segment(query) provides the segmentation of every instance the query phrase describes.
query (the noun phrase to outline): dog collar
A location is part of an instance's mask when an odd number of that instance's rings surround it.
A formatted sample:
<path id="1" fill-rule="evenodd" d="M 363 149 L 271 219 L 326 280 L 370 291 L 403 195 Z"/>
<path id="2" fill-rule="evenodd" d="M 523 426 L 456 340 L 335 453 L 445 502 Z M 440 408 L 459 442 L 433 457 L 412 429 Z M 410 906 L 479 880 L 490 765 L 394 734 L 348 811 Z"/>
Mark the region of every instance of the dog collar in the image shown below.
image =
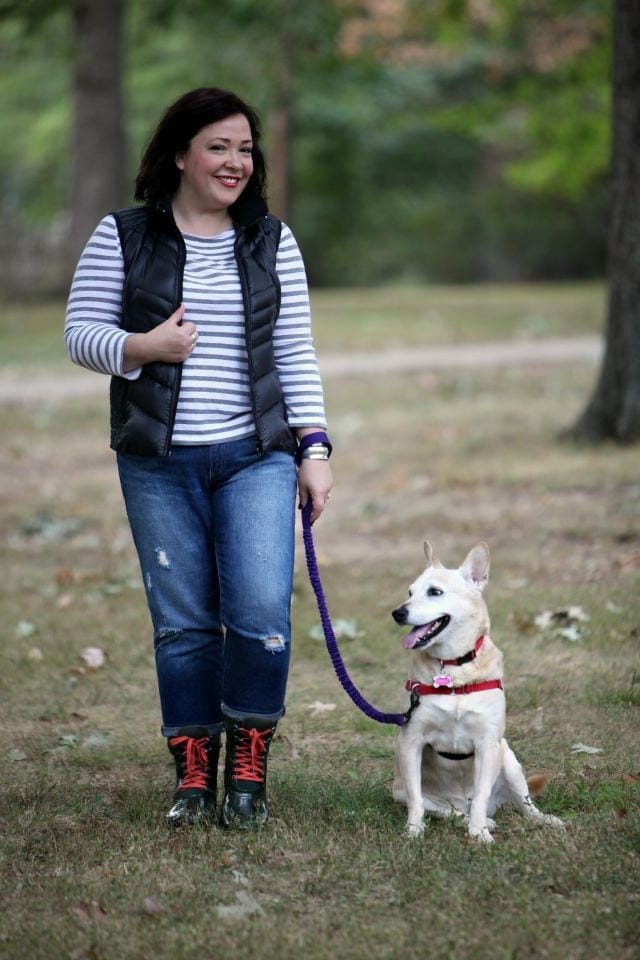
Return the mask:
<path id="1" fill-rule="evenodd" d="M 421 696 L 426 695 L 449 695 L 453 694 L 457 695 L 468 694 L 493 689 L 503 689 L 503 685 L 502 680 L 498 679 L 489 680 L 466 684 L 455 687 L 442 685 L 437 686 L 424 684 L 408 679 L 405 685 L 405 689 L 413 695 Z"/>
<path id="2" fill-rule="evenodd" d="M 439 661 L 442 667 L 446 665 L 457 665 L 459 666 L 474 660 L 478 654 L 483 644 L 485 639 L 484 635 L 481 635 L 476 642 L 474 649 L 470 651 L 466 654 L 458 658 L 441 660 Z"/>

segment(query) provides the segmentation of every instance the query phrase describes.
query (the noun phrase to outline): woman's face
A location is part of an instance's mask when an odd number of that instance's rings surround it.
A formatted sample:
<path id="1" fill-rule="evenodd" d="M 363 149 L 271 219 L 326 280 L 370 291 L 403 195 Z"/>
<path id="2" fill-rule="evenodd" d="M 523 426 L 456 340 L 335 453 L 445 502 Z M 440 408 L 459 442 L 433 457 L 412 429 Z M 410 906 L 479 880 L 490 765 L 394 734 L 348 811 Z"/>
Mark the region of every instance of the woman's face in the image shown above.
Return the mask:
<path id="1" fill-rule="evenodd" d="M 250 179 L 253 170 L 252 147 L 253 143 L 249 122 L 243 114 L 236 114 L 203 127 L 192 139 L 187 150 L 176 156 L 176 164 L 181 173 L 178 194 L 201 212 L 226 209 L 237 200 Z"/>

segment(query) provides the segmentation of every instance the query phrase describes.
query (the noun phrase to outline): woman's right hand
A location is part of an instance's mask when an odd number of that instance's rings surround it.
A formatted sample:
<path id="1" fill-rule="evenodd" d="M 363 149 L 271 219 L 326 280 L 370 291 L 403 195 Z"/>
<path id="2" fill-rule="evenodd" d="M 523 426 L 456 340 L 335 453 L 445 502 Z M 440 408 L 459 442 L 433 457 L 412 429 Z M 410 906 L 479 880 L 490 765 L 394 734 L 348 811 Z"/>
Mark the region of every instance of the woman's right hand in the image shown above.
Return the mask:
<path id="1" fill-rule="evenodd" d="M 132 333 L 125 340 L 123 369 L 125 373 L 151 362 L 181 363 L 190 356 L 197 340 L 197 328 L 193 322 L 183 323 L 185 308 L 183 303 L 167 320 L 146 333 Z"/>

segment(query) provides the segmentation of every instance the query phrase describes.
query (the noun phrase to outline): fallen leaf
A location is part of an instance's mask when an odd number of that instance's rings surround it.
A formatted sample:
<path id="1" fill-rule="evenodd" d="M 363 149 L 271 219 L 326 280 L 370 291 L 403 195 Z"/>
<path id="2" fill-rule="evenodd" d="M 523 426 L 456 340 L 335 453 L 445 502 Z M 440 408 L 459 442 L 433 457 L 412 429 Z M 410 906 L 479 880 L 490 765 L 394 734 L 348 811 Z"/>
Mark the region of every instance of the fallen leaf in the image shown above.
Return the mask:
<path id="1" fill-rule="evenodd" d="M 44 655 L 42 651 L 39 647 L 32 647 L 27 654 L 28 659 L 34 662 L 38 662 L 44 660 Z"/>
<path id="2" fill-rule="evenodd" d="M 9 751 L 7 756 L 10 761 L 15 762 L 25 761 L 28 759 L 28 755 L 23 751 L 19 749 L 15 748 Z"/>
<path id="3" fill-rule="evenodd" d="M 640 772 L 634 774 L 624 773 L 622 776 L 622 780 L 625 782 L 640 782 Z"/>
<path id="4" fill-rule="evenodd" d="M 15 627 L 15 634 L 17 638 L 24 639 L 34 635 L 37 629 L 35 625 L 31 622 L 26 620 L 20 620 Z"/>
<path id="5" fill-rule="evenodd" d="M 572 753 L 577 753 L 594 754 L 600 754 L 603 752 L 601 748 L 594 747 L 583 744 L 578 742 L 572 745 L 571 749 Z"/>
<path id="6" fill-rule="evenodd" d="M 576 605 L 571 605 L 567 607 L 558 608 L 554 610 L 543 610 L 534 617 L 534 623 L 541 630 L 545 630 L 552 626 L 557 628 L 575 626 L 576 623 L 585 623 L 590 620 L 590 616 L 586 612 L 583 607 Z"/>
<path id="7" fill-rule="evenodd" d="M 575 626 L 573 625 L 557 631 L 557 635 L 572 642 L 576 642 L 582 639 L 583 633 Z"/>
<path id="8" fill-rule="evenodd" d="M 236 919 L 254 915 L 264 915 L 263 909 L 257 901 L 243 889 L 235 892 L 237 903 L 229 905 L 218 905 L 216 908 L 216 914 L 221 919 Z"/>
<path id="9" fill-rule="evenodd" d="M 66 747 L 75 747 L 78 742 L 79 738 L 76 734 L 68 734 L 59 736 L 58 741 L 58 745 Z"/>
<path id="10" fill-rule="evenodd" d="M 336 709 L 336 703 L 325 703 L 318 701 L 316 701 L 308 706 L 308 709 L 311 713 L 312 716 L 316 716 L 322 713 L 326 712 L 330 712 Z"/>
<path id="11" fill-rule="evenodd" d="M 163 912 L 163 907 L 155 899 L 148 897 L 143 900 L 143 913 L 152 918 L 158 918 Z"/>
<path id="12" fill-rule="evenodd" d="M 247 877 L 242 873 L 238 870 L 234 869 L 230 872 L 232 872 L 232 876 L 234 880 L 239 886 L 249 887 L 249 881 Z"/>
<path id="13" fill-rule="evenodd" d="M 354 639 L 363 634 L 357 630 L 357 624 L 355 620 L 338 619 L 333 622 L 333 632 L 336 638 Z M 309 630 L 309 635 L 312 639 L 319 640 L 324 639 L 324 632 L 321 624 L 316 624 Z"/>
<path id="14" fill-rule="evenodd" d="M 106 653 L 102 648 L 90 646 L 85 648 L 81 651 L 80 655 L 87 665 L 88 669 L 97 669 L 103 666 L 106 661 Z"/>
<path id="15" fill-rule="evenodd" d="M 88 902 L 82 900 L 71 907 L 71 912 L 80 919 L 83 923 L 88 924 L 92 922 L 102 922 L 106 919 L 107 913 L 105 909 L 95 900 Z"/>
<path id="16" fill-rule="evenodd" d="M 101 733 L 92 733 L 83 741 L 83 746 L 92 749 L 104 747 L 110 744 L 111 739 L 109 734 Z"/>

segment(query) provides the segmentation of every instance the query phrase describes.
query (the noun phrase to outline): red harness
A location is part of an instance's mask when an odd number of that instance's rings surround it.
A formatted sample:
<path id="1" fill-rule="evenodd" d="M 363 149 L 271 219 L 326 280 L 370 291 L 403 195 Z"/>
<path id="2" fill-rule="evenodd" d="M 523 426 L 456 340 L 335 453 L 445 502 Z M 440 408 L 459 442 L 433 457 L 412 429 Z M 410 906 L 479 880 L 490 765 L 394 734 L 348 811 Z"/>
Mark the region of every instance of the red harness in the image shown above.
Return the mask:
<path id="1" fill-rule="evenodd" d="M 441 685 L 438 686 L 423 684 L 417 681 L 407 680 L 404 688 L 411 693 L 419 696 L 428 695 L 454 695 L 468 694 L 493 689 L 503 689 L 503 684 L 501 679 L 494 679 L 465 684 L 457 687 Z"/>

